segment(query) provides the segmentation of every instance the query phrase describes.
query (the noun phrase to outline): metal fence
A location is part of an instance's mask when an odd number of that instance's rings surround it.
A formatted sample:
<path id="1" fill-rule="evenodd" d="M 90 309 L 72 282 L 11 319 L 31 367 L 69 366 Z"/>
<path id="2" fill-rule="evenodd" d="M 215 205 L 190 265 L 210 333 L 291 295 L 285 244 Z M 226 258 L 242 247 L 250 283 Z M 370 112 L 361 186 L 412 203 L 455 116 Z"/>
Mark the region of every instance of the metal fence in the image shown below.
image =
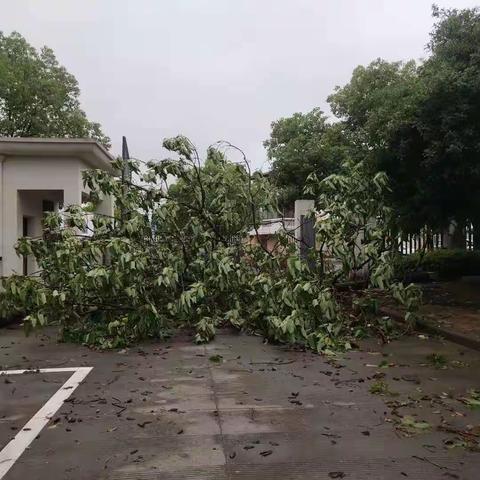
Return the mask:
<path id="1" fill-rule="evenodd" d="M 467 225 L 465 235 L 466 233 L 466 249 L 469 250 L 473 250 L 474 248 L 474 231 L 473 226 L 474 225 L 471 224 Z"/>
<path id="2" fill-rule="evenodd" d="M 423 231 L 418 234 L 407 234 L 400 237 L 399 246 L 399 251 L 404 254 L 411 254 L 424 249 L 429 250 L 436 249 L 444 247 L 444 236 L 442 232 L 434 233 L 426 231 Z"/>
<path id="3" fill-rule="evenodd" d="M 411 254 L 424 249 L 427 250 L 431 250 L 444 248 L 447 246 L 444 232 L 433 232 L 427 229 L 423 229 L 419 234 L 408 234 L 402 235 L 399 239 L 399 251 L 404 254 Z M 468 224 L 465 229 L 465 250 L 473 250 L 474 246 L 474 232 L 472 224 Z"/>

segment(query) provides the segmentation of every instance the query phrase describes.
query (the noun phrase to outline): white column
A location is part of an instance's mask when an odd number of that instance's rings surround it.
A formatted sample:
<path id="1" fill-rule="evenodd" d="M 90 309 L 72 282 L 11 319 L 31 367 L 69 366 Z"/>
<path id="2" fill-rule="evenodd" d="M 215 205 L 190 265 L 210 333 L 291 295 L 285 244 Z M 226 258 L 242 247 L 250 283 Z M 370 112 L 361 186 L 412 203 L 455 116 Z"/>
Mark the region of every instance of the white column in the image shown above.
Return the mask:
<path id="1" fill-rule="evenodd" d="M 3 233 L 4 229 L 3 222 L 3 207 L 4 201 L 3 194 L 4 196 L 3 181 L 3 177 L 4 161 L 5 157 L 2 155 L 0 155 L 0 257 L 3 257 Z M 0 261 L 0 276 L 4 275 L 3 274 L 3 262 Z"/>
<path id="2" fill-rule="evenodd" d="M 113 200 L 111 196 L 107 195 L 102 197 L 101 198 L 100 202 L 96 209 L 96 212 L 100 214 L 109 216 L 113 216 L 114 212 Z"/>
<path id="3" fill-rule="evenodd" d="M 294 226 L 295 230 L 295 238 L 300 241 L 301 237 L 301 217 L 307 215 L 314 210 L 314 200 L 295 200 L 294 212 L 295 220 Z"/>
<path id="4" fill-rule="evenodd" d="M 4 184 L 2 203 L 3 219 L 3 225 L 2 238 L 3 236 L 2 274 L 6 276 L 14 273 L 23 274 L 22 259 L 17 255 L 14 247 L 21 233 L 21 213 L 19 210 L 19 204 L 18 191 L 14 188 L 9 188 Z"/>

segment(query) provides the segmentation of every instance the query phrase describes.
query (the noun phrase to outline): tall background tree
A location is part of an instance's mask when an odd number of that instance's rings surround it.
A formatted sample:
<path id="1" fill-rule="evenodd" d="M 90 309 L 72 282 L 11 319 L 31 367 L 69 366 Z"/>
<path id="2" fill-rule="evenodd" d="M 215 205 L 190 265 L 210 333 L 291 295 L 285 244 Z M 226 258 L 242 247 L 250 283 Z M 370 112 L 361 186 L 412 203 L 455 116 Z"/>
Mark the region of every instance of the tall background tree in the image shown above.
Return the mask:
<path id="1" fill-rule="evenodd" d="M 264 143 L 272 163 L 271 177 L 283 190 L 286 205 L 303 196 L 306 177 L 314 172 L 320 179 L 335 171 L 346 156 L 358 161 L 365 160 L 370 167 L 372 177 L 379 171 L 385 171 L 390 179 L 390 203 L 397 215 L 399 230 L 416 233 L 425 226 L 435 230 L 444 230 L 453 224 L 457 225 L 454 245 L 465 248 L 465 239 L 462 232 L 467 224 L 473 223 L 475 231 L 480 232 L 480 9 L 440 9 L 433 6 L 434 24 L 427 47 L 428 56 L 424 62 L 389 62 L 379 58 L 368 65 L 356 67 L 348 84 L 337 88 L 327 99 L 337 122 L 329 123 L 326 116 L 317 108 L 306 114 L 299 113 L 272 123 L 271 137 Z M 474 236 L 475 248 L 480 248 L 480 233 Z"/>
<path id="2" fill-rule="evenodd" d="M 355 141 L 356 150 L 360 156 L 366 159 L 372 170 L 372 177 L 377 170 L 387 170 L 393 187 L 391 197 L 392 202 L 399 217 L 402 229 L 406 229 L 407 225 L 416 231 L 425 224 L 425 215 L 420 216 L 420 211 L 424 204 L 417 192 L 419 182 L 424 181 L 425 175 L 418 170 L 420 157 L 412 158 L 399 157 L 398 153 L 402 148 L 396 140 L 400 132 L 413 122 L 417 114 L 420 101 L 425 94 L 419 75 L 419 68 L 415 62 L 388 62 L 378 58 L 365 67 L 361 65 L 354 69 L 350 82 L 345 86 L 336 88 L 334 93 L 328 97 L 332 111 L 343 124 Z M 415 222 L 411 222 L 411 217 L 415 217 Z"/>
<path id="3" fill-rule="evenodd" d="M 426 146 L 423 153 L 423 163 L 430 167 L 433 187 L 430 191 L 432 198 L 439 198 L 443 207 L 442 216 L 447 220 L 454 220 L 461 228 L 468 222 L 474 222 L 477 231 L 475 248 L 480 248 L 480 44 L 480 10 L 477 8 L 464 10 L 444 10 L 434 9 L 434 15 L 437 20 L 429 46 L 432 55 L 425 64 L 422 74 L 428 94 L 419 111 L 417 125 Z"/>
<path id="4" fill-rule="evenodd" d="M 272 122 L 270 138 L 264 142 L 272 166 L 270 174 L 271 180 L 279 187 L 281 194 L 280 203 L 281 207 L 288 209 L 292 207 L 295 200 L 303 198 L 313 198 L 312 195 L 304 192 L 306 181 L 309 175 L 315 173 L 319 180 L 339 170 L 341 163 L 345 158 L 349 145 L 345 138 L 342 126 L 328 123 L 328 119 L 319 108 L 315 108 L 307 113 L 296 113 L 291 116 Z"/>
<path id="5" fill-rule="evenodd" d="M 418 67 L 414 61 L 405 62 L 388 62 L 378 58 L 366 67 L 360 66 L 354 69 L 350 82 L 343 87 L 336 87 L 334 93 L 327 98 L 333 113 L 344 125 L 355 140 L 356 149 L 365 149 L 365 153 L 385 146 L 388 142 L 392 133 L 401 125 L 412 118 L 416 111 L 418 100 L 422 93 L 418 77 Z"/>
<path id="6" fill-rule="evenodd" d="M 478 8 L 459 10 L 454 9 L 446 10 L 433 7 L 433 16 L 436 20 L 428 47 L 429 57 L 419 67 L 414 63 L 389 63 L 379 59 L 368 66 L 355 69 L 350 82 L 329 97 L 332 110 L 345 124 L 358 139 L 357 144 L 366 147 L 365 154 L 369 156 L 376 169 L 386 171 L 391 181 L 391 199 L 399 218 L 399 224 L 404 231 L 415 232 L 426 225 L 434 229 L 443 229 L 455 222 L 458 234 L 467 223 L 473 222 L 480 232 L 480 12 Z M 464 247 L 464 236 L 459 234 L 456 245 Z M 480 247 L 480 235 L 476 235 L 476 249 Z"/>
<path id="7" fill-rule="evenodd" d="M 39 52 L 27 42 L 23 36 L 15 32 L 7 36 L 0 32 L 0 136 L 15 137 L 86 137 L 95 139 L 108 148 L 111 140 L 103 133 L 99 124 L 88 120 L 86 114 L 80 107 L 78 83 L 74 76 L 58 63 L 53 51 L 45 46 Z"/>

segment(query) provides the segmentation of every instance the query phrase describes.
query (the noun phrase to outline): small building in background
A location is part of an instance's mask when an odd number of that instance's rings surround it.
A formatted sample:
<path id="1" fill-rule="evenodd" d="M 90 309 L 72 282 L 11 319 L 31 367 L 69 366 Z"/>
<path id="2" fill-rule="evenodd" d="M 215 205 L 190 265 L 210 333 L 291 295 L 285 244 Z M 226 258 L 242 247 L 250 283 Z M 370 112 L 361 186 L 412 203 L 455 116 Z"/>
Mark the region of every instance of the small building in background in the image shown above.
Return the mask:
<path id="1" fill-rule="evenodd" d="M 293 210 L 289 211 L 285 217 L 277 217 L 268 212 L 265 213 L 265 217 L 257 230 L 253 229 L 249 231 L 249 243 L 253 245 L 260 244 L 271 253 L 278 251 L 279 245 L 279 235 L 286 233 L 292 242 L 296 242 L 301 252 L 305 245 L 314 246 L 313 219 L 309 220 L 311 213 L 314 212 L 314 200 L 296 200 Z"/>
<path id="2" fill-rule="evenodd" d="M 254 245 L 261 244 L 264 248 L 273 253 L 279 248 L 279 234 L 287 232 L 291 234 L 293 241 L 294 235 L 295 218 L 269 218 L 263 220 L 257 231 L 254 229 L 249 230 L 249 244 Z"/>
<path id="3" fill-rule="evenodd" d="M 35 237 L 42 235 L 42 222 L 45 212 L 56 211 L 73 204 L 79 205 L 89 199 L 89 189 L 83 186 L 82 171 L 93 168 L 100 169 L 113 173 L 112 162 L 113 158 L 109 152 L 96 141 L 89 139 L 25 138 L 0 138 L 0 276 L 7 276 L 13 273 L 28 275 L 36 269 L 34 258 L 21 258 L 16 254 L 15 245 L 18 239 L 23 236 Z M 96 212 L 113 216 L 113 204 L 111 198 L 102 198 L 96 208 Z"/>

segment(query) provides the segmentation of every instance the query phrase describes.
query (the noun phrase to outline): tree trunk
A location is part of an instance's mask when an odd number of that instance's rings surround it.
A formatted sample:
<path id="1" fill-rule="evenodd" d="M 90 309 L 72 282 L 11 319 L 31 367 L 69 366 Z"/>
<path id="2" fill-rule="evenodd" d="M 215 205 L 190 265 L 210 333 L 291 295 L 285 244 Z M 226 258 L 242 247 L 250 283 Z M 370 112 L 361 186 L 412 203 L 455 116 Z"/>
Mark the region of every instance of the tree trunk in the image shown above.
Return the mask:
<path id="1" fill-rule="evenodd" d="M 478 218 L 477 218 L 472 221 L 473 229 L 473 249 L 477 251 L 480 251 L 480 217 Z"/>
<path id="2" fill-rule="evenodd" d="M 452 248 L 460 249 L 465 250 L 466 248 L 466 242 L 465 225 L 462 223 L 455 223 L 455 224 L 452 236 Z"/>
<path id="3" fill-rule="evenodd" d="M 443 232 L 443 248 L 451 249 L 455 248 L 460 249 L 466 249 L 466 238 L 464 225 L 453 221 L 448 229 Z"/>

